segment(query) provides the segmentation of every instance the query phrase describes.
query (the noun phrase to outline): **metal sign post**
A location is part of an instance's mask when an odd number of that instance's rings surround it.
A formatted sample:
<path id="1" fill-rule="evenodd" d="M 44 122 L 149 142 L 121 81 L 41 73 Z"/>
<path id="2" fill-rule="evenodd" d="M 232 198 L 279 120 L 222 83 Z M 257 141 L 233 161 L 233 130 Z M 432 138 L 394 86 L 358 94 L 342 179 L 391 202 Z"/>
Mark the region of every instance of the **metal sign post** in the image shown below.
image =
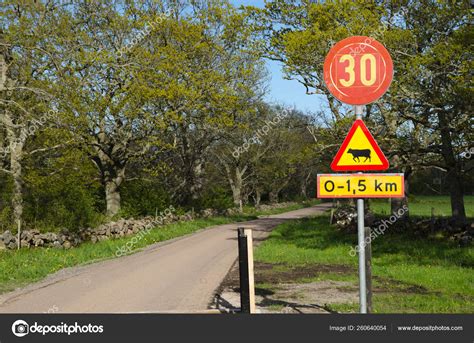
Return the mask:
<path id="1" fill-rule="evenodd" d="M 358 235 L 359 257 L 359 288 L 360 292 L 359 296 L 360 300 L 360 313 L 367 313 L 366 284 L 365 256 L 365 249 L 364 242 L 365 238 L 364 231 L 364 199 L 357 199 L 357 219 Z"/>
<path id="2" fill-rule="evenodd" d="M 365 238 L 364 231 L 364 200 L 360 197 L 357 201 L 357 221 L 358 235 L 359 257 L 359 287 L 360 309 L 360 313 L 367 313 L 366 282 L 365 257 L 365 247 L 364 242 Z M 357 105 L 353 107 L 357 118 L 355 119 L 362 119 L 363 106 Z"/>
<path id="3" fill-rule="evenodd" d="M 357 198 L 357 215 L 359 262 L 360 313 L 367 313 L 367 295 L 366 260 L 364 217 L 364 197 L 404 197 L 399 191 L 404 189 L 392 180 L 388 181 L 389 175 L 377 174 L 363 174 L 362 171 L 387 170 L 389 163 L 362 120 L 363 105 L 374 102 L 386 92 L 393 78 L 393 62 L 387 49 L 379 42 L 372 38 L 364 36 L 353 36 L 340 41 L 331 48 L 326 57 L 323 68 L 324 81 L 330 93 L 336 98 L 345 104 L 354 105 L 356 120 L 337 153 L 331 165 L 331 169 L 335 171 L 352 171 L 360 173 L 350 175 L 350 179 L 345 179 L 347 185 L 339 183 L 345 175 L 333 175 L 334 177 L 318 174 L 317 197 Z M 385 180 L 385 190 L 383 189 L 380 177 Z"/>

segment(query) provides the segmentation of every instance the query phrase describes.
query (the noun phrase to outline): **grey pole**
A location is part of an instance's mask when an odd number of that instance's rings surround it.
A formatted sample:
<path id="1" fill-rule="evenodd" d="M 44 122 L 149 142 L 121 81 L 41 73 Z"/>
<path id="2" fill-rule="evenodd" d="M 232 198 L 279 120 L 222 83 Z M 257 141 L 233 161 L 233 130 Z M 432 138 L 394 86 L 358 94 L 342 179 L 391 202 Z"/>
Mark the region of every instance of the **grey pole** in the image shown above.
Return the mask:
<path id="1" fill-rule="evenodd" d="M 365 247 L 364 242 L 365 238 L 364 231 L 364 199 L 357 199 L 357 218 L 358 236 L 359 258 L 359 283 L 360 313 L 367 313 L 366 282 L 365 257 Z M 354 106 L 355 113 L 356 115 L 356 119 L 362 119 L 363 106 L 357 105 L 359 106 Z"/>

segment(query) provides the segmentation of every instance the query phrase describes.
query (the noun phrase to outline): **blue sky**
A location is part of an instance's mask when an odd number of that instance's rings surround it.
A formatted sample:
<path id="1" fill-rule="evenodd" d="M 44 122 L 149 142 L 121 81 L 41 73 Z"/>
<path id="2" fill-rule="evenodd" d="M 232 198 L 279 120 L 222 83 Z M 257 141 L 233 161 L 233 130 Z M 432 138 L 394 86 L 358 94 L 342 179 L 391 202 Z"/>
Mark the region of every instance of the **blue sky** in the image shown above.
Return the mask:
<path id="1" fill-rule="evenodd" d="M 321 108 L 321 102 L 317 95 L 306 95 L 304 86 L 294 80 L 284 80 L 281 66 L 279 63 L 272 61 L 267 61 L 266 64 L 271 77 L 268 87 L 269 94 L 267 96 L 267 101 L 281 103 L 293 106 L 301 110 L 315 112 Z M 264 0 L 230 0 L 235 6 L 248 5 L 263 7 L 264 5 Z"/>

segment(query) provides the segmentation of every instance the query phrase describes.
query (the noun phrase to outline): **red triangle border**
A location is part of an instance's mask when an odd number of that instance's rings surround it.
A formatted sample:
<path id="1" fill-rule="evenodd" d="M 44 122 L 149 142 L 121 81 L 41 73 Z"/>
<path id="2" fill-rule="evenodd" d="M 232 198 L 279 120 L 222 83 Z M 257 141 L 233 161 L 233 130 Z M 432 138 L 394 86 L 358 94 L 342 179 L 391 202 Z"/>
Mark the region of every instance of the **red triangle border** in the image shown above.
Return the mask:
<path id="1" fill-rule="evenodd" d="M 365 124 L 361 119 L 356 119 L 349 132 L 343 142 L 332 162 L 330 167 L 334 171 L 356 171 L 379 170 L 387 170 L 389 167 L 389 163 L 387 159 L 383 153 L 368 129 Z M 381 165 L 363 165 L 341 166 L 337 165 L 356 131 L 359 126 L 367 138 L 369 142 L 382 163 Z"/>

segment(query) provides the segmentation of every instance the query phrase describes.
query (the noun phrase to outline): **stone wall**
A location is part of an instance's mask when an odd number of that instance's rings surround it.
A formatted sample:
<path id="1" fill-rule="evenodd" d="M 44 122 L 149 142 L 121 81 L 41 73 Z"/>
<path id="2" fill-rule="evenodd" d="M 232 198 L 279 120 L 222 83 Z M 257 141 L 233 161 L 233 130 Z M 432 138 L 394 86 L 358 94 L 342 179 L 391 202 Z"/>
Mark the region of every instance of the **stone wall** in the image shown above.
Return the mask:
<path id="1" fill-rule="evenodd" d="M 240 211 L 236 208 L 230 208 L 222 212 L 215 209 L 206 209 L 197 214 L 189 212 L 182 215 L 177 215 L 170 212 L 158 217 L 159 221 L 153 217 L 146 217 L 139 219 L 124 219 L 100 225 L 96 228 L 87 228 L 74 232 L 67 229 L 60 230 L 59 232 L 50 232 L 42 233 L 36 229 L 32 229 L 22 230 L 20 238 L 22 248 L 39 247 L 51 247 L 68 249 L 77 246 L 83 242 L 88 241 L 95 243 L 99 241 L 133 235 L 150 226 L 159 226 L 179 221 L 183 222 L 192 220 L 198 217 L 205 218 L 221 215 L 227 216 L 238 215 Z M 17 248 L 17 235 L 12 234 L 10 231 L 5 231 L 0 237 L 0 250 Z M 276 208 L 283 208 L 295 204 L 288 202 L 260 206 L 258 210 L 270 210 Z"/>
<path id="2" fill-rule="evenodd" d="M 88 228 L 82 229 L 77 232 L 71 232 L 70 230 L 64 229 L 57 232 L 51 232 L 41 233 L 38 229 L 23 230 L 20 235 L 21 245 L 22 248 L 37 247 L 51 247 L 68 249 L 77 246 L 86 240 L 95 243 L 99 241 L 133 235 L 150 225 L 153 226 L 160 226 L 179 221 L 189 221 L 195 218 L 190 212 L 183 215 L 176 215 L 170 212 L 168 215 L 159 217 L 159 221 L 152 217 L 146 217 L 139 219 L 124 219 L 100 225 L 96 228 Z M 17 235 L 13 235 L 10 231 L 5 231 L 0 237 L 0 250 L 5 249 L 17 249 Z"/>

